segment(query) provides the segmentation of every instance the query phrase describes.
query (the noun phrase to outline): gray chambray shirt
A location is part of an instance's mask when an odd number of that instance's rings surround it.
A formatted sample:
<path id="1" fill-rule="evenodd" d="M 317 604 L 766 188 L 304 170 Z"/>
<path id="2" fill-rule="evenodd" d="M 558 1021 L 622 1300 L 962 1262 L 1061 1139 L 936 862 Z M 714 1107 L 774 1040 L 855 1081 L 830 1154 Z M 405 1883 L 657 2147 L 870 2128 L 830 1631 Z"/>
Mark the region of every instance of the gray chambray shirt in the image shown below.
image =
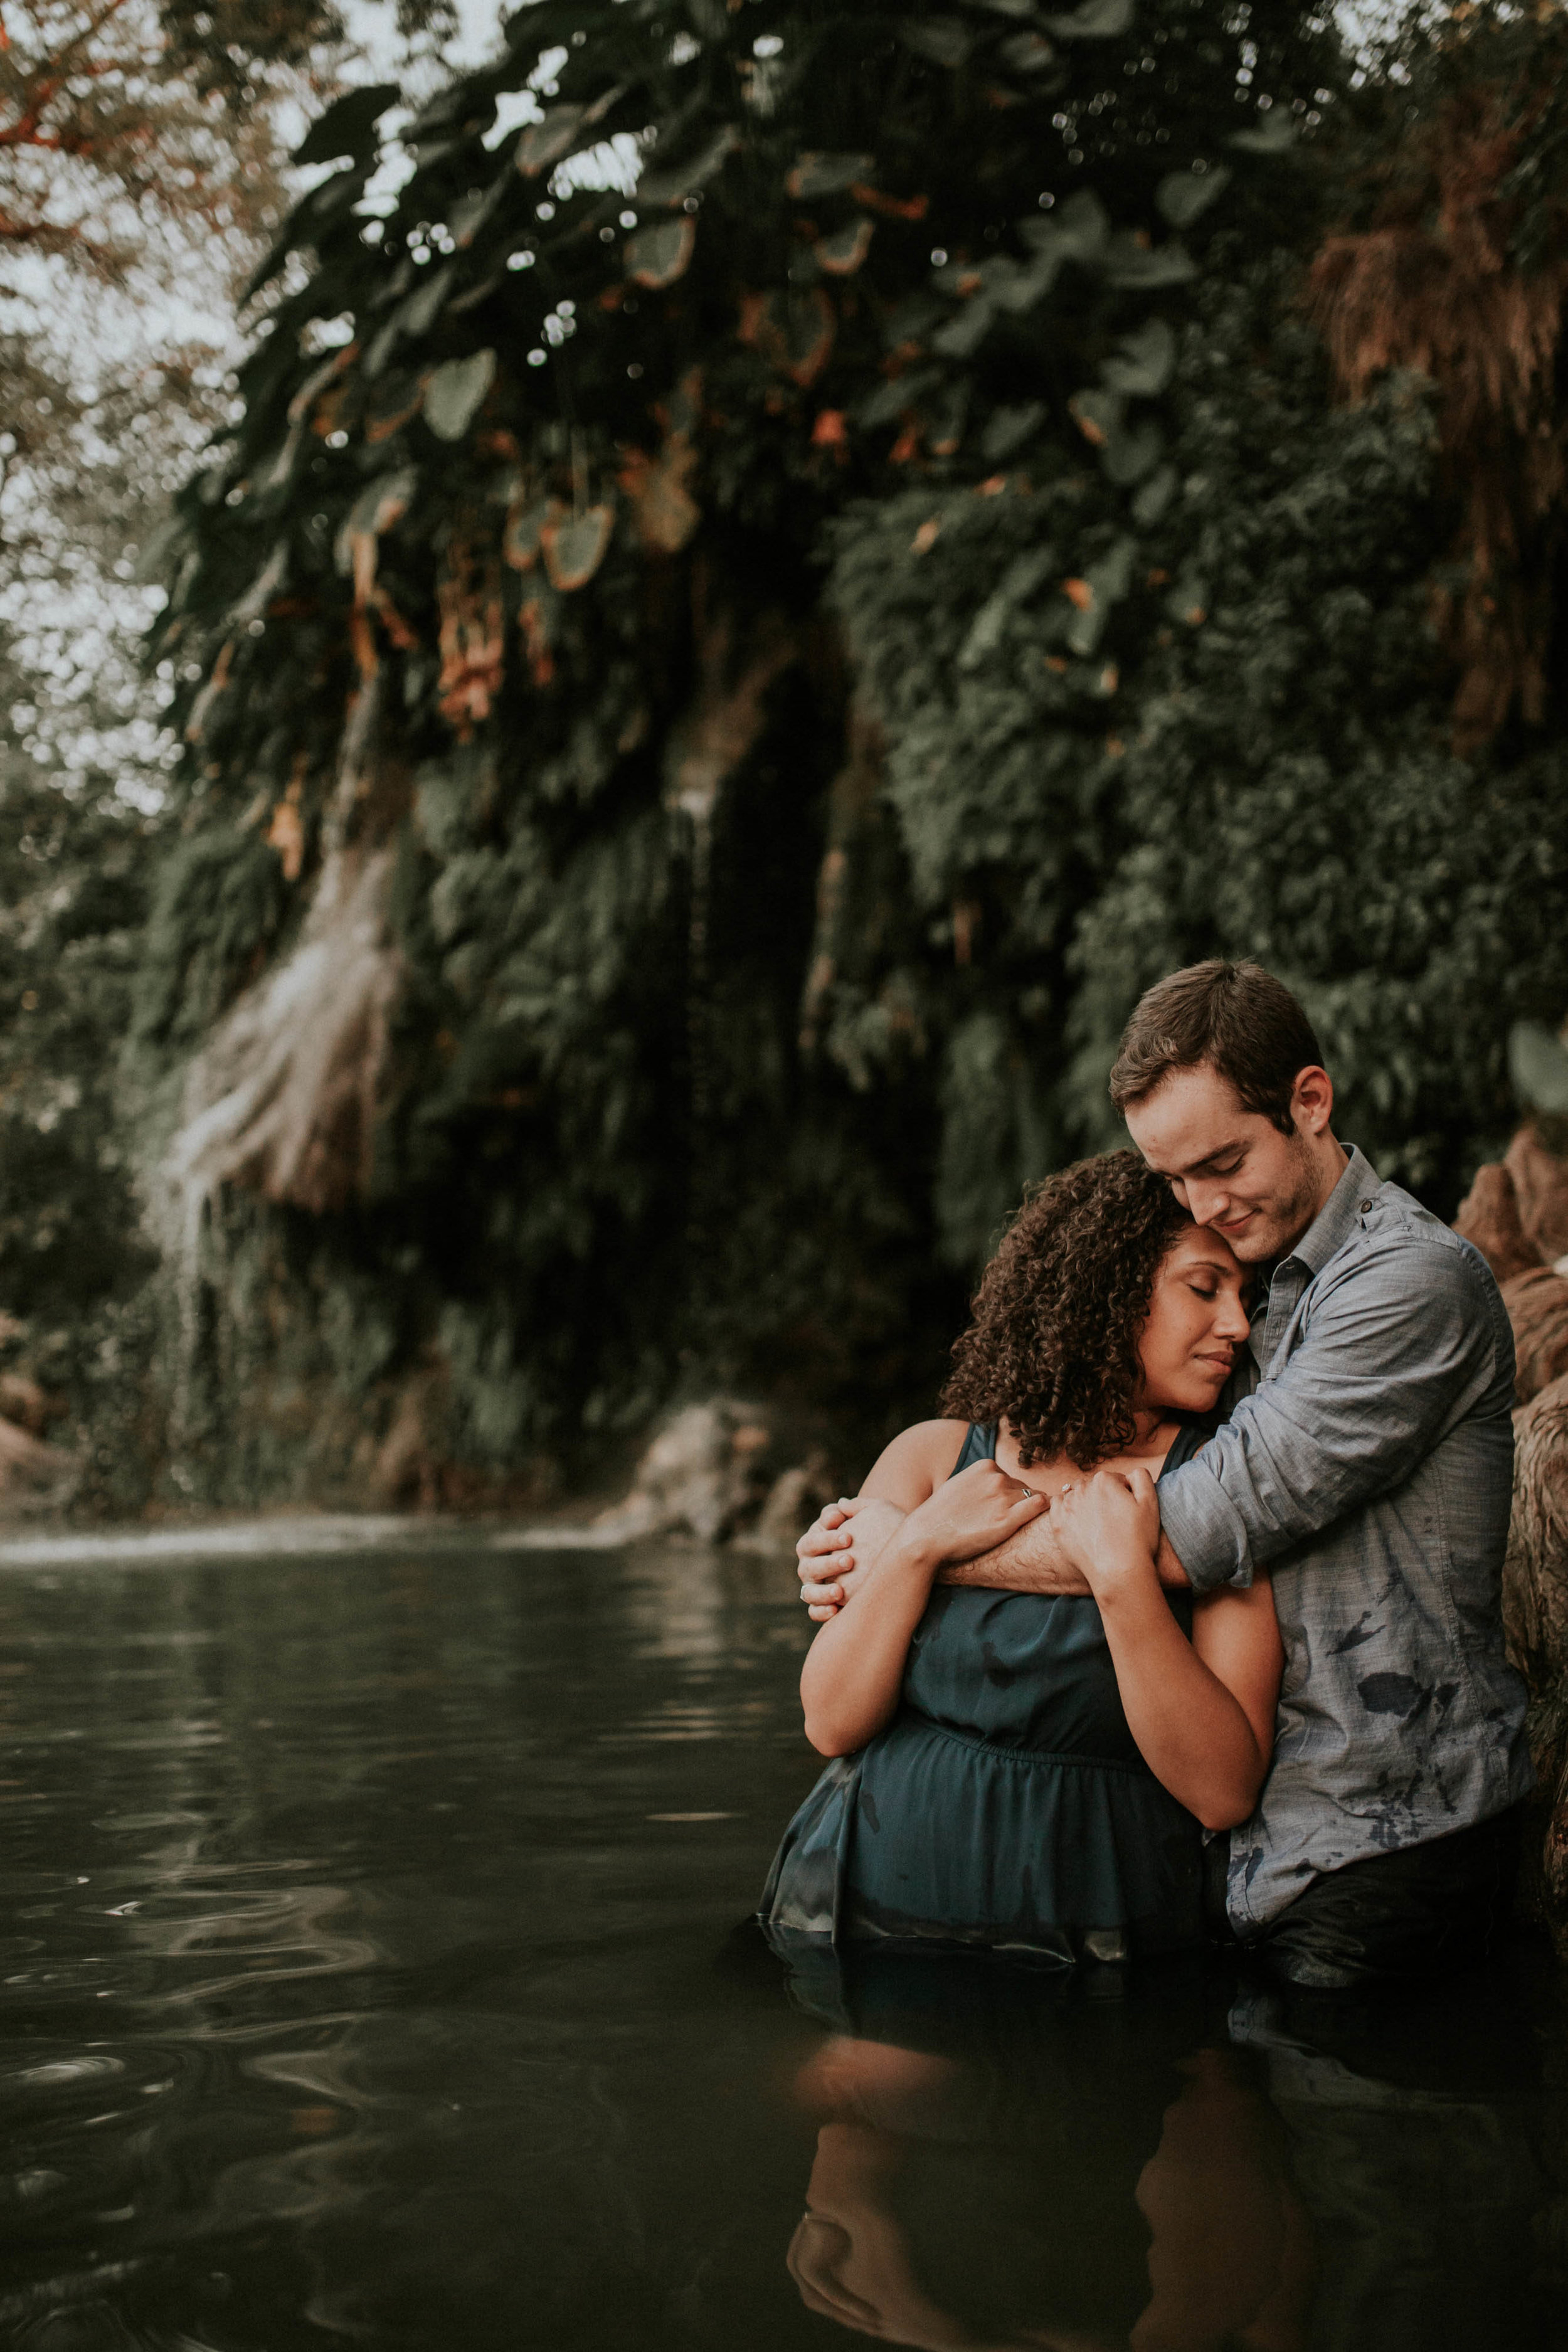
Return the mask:
<path id="1" fill-rule="evenodd" d="M 1254 1564 L 1270 1569 L 1285 1655 L 1273 1763 L 1252 1819 L 1231 1834 L 1227 1906 L 1239 1936 L 1262 1929 L 1316 1876 L 1372 1854 L 1423 1843 L 1497 1814 L 1531 1789 L 1523 1683 L 1506 1659 L 1500 1594 L 1511 1495 L 1514 1353 L 1510 1328 L 1494 1278 L 1479 1254 L 1354 1150 L 1336 1190 L 1296 1248 L 1279 1263 L 1252 1318 L 1251 1354 L 1232 1381 L 1230 1416 L 1201 1454 L 1160 1482 L 1162 1522 L 1196 1591 L 1250 1582 Z"/>

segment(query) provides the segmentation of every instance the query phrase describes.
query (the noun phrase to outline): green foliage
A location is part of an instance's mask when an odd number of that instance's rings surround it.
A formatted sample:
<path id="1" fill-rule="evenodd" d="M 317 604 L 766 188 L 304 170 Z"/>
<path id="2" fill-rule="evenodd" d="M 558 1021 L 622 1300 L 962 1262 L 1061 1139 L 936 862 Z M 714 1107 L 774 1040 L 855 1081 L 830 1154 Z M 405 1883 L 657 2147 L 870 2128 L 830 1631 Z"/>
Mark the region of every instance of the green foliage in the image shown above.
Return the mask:
<path id="1" fill-rule="evenodd" d="M 350 159 L 304 196 L 255 278 L 271 306 L 239 379 L 244 410 L 180 497 L 157 651 L 181 672 L 184 831 L 161 881 L 140 1011 L 143 1071 L 174 1070 L 246 987 L 293 952 L 327 874 L 389 852 L 388 938 L 398 977 L 368 1178 L 352 1212 L 217 1202 L 199 1303 L 180 1327 L 194 1385 L 184 1474 L 211 1493 L 277 1488 L 283 1440 L 330 1393 L 385 1430 L 399 1381 L 439 1396 L 440 1445 L 475 1475 L 643 1420 L 682 1382 L 768 1382 L 877 1421 L 926 1397 L 969 1275 L 1026 1181 L 1108 1139 L 1102 1079 L 1121 1020 L 1156 971 L 1212 950 L 1261 953 L 1306 992 L 1348 1091 L 1351 1131 L 1443 1206 L 1504 1112 L 1508 1021 L 1559 1009 L 1568 989 L 1551 913 L 1565 844 L 1552 756 L 1527 746 L 1482 769 L 1445 750 L 1446 681 L 1426 613 L 1451 530 L 1425 388 L 1394 381 L 1352 416 L 1337 413 L 1300 307 L 1302 264 L 1334 200 L 1332 143 L 1309 137 L 1347 77 L 1332 35 L 1306 11 L 1156 0 L 1048 18 L 977 5 L 942 20 L 807 0 L 723 9 L 544 3 L 512 18 L 499 62 L 442 91 L 404 134 L 416 165 L 383 222 L 363 214 L 384 90 L 331 120 L 307 152 Z"/>

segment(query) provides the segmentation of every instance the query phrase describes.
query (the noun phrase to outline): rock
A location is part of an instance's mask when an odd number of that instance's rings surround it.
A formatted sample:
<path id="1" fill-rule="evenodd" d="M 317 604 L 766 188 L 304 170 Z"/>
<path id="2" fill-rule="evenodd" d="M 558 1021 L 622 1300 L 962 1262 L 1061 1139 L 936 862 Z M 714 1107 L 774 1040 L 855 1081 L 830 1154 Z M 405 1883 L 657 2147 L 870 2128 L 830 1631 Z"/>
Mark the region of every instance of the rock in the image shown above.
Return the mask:
<path id="1" fill-rule="evenodd" d="M 1500 1286 L 1542 1264 L 1542 1253 L 1527 1238 L 1513 1179 L 1508 1165 L 1489 1162 L 1480 1168 L 1454 1223 L 1454 1230 L 1480 1251 Z"/>
<path id="2" fill-rule="evenodd" d="M 816 1449 L 803 1465 L 783 1471 L 774 1481 L 754 1525 L 734 1538 L 742 1549 L 763 1551 L 788 1550 L 826 1502 L 835 1500 L 840 1489 L 833 1479 L 826 1456 Z"/>
<path id="3" fill-rule="evenodd" d="M 1548 1928 L 1561 1958 L 1568 1959 L 1568 1379 L 1567 1375 L 1554 1381 L 1515 1414 L 1516 1452 L 1513 1507 L 1503 1581 L 1503 1607 L 1510 1655 L 1523 1675 L 1530 1694 L 1528 1733 L 1539 1786 L 1529 1802 L 1519 1907 Z"/>
<path id="4" fill-rule="evenodd" d="M 788 1466 L 786 1444 L 776 1416 L 756 1405 L 728 1397 L 685 1407 L 659 1431 L 643 1454 L 627 1496 L 586 1525 L 532 1528 L 510 1540 L 525 1549 L 606 1549 L 641 1540 L 685 1534 L 708 1543 L 736 1539 L 748 1549 L 771 1549 L 794 1541 L 819 1506 L 835 1493 L 822 1455 L 813 1453 L 803 1465 Z"/>
<path id="5" fill-rule="evenodd" d="M 1516 1131 L 1504 1163 L 1511 1179 L 1524 1236 L 1539 1260 L 1550 1264 L 1568 1251 L 1568 1163 L 1548 1147 L 1536 1125 L 1529 1122 Z"/>
<path id="6" fill-rule="evenodd" d="M 41 1436 L 49 1421 L 59 1410 L 58 1404 L 53 1405 L 36 1381 L 16 1370 L 0 1371 L 0 1415 L 35 1437 Z"/>
<path id="7" fill-rule="evenodd" d="M 1516 1349 L 1516 1397 L 1522 1406 L 1568 1371 L 1568 1279 L 1552 1266 L 1537 1266 L 1503 1283 L 1502 1295 L 1513 1329 Z"/>
<path id="8" fill-rule="evenodd" d="M 0 1417 L 0 1513 L 62 1507 L 79 1466 L 75 1455 L 41 1441 L 10 1419 Z"/>

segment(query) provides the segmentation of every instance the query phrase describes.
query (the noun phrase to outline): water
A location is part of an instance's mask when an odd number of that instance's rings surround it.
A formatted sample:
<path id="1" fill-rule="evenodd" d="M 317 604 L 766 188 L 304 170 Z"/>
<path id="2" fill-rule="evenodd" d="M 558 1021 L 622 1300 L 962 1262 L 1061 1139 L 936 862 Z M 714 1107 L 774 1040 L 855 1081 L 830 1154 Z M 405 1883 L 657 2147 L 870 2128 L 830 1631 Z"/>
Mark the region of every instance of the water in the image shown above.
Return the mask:
<path id="1" fill-rule="evenodd" d="M 277 2352 L 348 2343 L 416 2351 L 771 2352 L 875 2338 L 931 2347 L 1410 2352 L 1560 2345 L 1568 2311 L 1568 2018 L 1552 1973 L 1530 1952 L 1447 2002 L 1285 2008 L 1257 1988 L 1161 1977 L 1136 1993 L 981 1963 L 803 1977 L 791 2001 L 775 1966 L 731 1932 L 753 1902 L 778 1829 L 814 1776 L 794 1699 L 804 1628 L 789 1563 L 686 1550 L 552 1555 L 384 1534 L 383 1549 L 356 1555 L 113 1560 L 33 1552 L 0 1573 L 0 2343 L 25 2352 Z"/>

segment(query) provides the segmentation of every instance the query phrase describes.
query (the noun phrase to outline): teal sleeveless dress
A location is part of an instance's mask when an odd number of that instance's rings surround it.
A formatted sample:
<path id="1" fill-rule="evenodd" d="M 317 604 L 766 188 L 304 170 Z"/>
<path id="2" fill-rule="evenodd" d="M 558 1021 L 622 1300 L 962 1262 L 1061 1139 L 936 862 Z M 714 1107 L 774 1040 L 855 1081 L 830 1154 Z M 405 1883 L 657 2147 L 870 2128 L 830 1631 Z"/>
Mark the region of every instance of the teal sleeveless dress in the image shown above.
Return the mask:
<path id="1" fill-rule="evenodd" d="M 1032 1952 L 1064 1964 L 1194 1948 L 1201 1944 L 1202 1832 L 1197 1822 L 1156 1780 L 1138 1751 L 1126 1719 L 1098 1604 L 1089 1597 L 1049 1597 L 944 1585 L 935 1589 L 910 1645 L 899 1713 L 861 1751 L 832 1759 L 786 1829 L 764 1890 L 759 1918 L 779 1949 L 801 1938 L 879 1939 L 905 1946 L 970 1945 Z M 995 1424 L 972 1424 L 952 1474 L 995 1454 Z M 1192 1458 L 1209 1432 L 1184 1423 L 1161 1474 Z M 1190 1639 L 1192 1598 L 1172 1594 L 1169 1604 Z"/>

